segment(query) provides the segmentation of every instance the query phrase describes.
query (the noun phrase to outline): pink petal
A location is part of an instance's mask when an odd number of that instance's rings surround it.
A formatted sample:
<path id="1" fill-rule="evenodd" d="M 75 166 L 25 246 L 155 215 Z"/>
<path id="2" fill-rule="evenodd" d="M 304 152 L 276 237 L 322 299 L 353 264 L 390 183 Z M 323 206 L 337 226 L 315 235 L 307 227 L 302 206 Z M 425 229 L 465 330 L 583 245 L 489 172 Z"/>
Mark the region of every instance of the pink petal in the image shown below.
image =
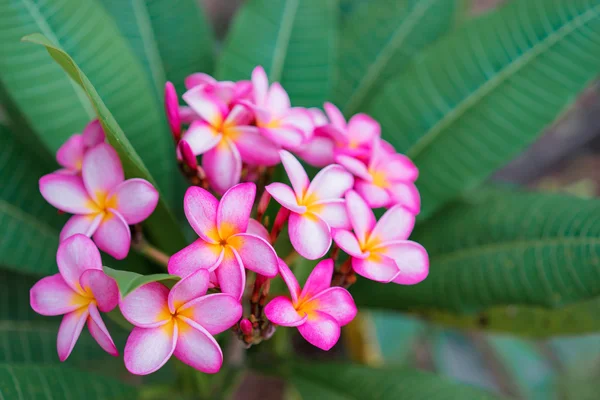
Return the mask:
<path id="1" fill-rule="evenodd" d="M 39 188 L 42 195 L 51 205 L 63 211 L 74 214 L 88 214 L 100 211 L 98 207 L 89 196 L 80 176 L 56 173 L 43 176 L 39 182 Z"/>
<path id="2" fill-rule="evenodd" d="M 47 316 L 53 316 L 66 314 L 76 310 L 85 306 L 89 303 L 90 299 L 84 297 L 76 292 L 66 283 L 61 275 L 59 273 L 43 278 L 36 283 L 30 290 L 30 304 L 33 310 L 39 314 Z"/>
<path id="3" fill-rule="evenodd" d="M 125 298 L 120 300 L 119 305 L 122 314 L 133 325 L 144 328 L 154 328 L 165 324 L 171 320 L 171 314 L 168 307 L 168 299 L 169 291 L 167 287 L 157 282 L 151 282 L 140 287 L 128 294 Z"/>
<path id="4" fill-rule="evenodd" d="M 59 165 L 70 170 L 77 171 L 81 170 L 84 152 L 84 147 L 82 135 L 78 134 L 74 134 L 57 150 L 56 159 Z"/>
<path id="5" fill-rule="evenodd" d="M 309 276 L 299 297 L 301 299 L 310 299 L 331 286 L 331 282 L 334 270 L 334 263 L 332 259 L 325 259 L 317 264 Z"/>
<path id="6" fill-rule="evenodd" d="M 217 146 L 203 155 L 202 162 L 204 168 L 209 182 L 212 188 L 218 193 L 222 193 L 239 182 L 241 178 L 242 161 L 239 153 L 233 142 L 224 137 Z"/>
<path id="7" fill-rule="evenodd" d="M 239 301 L 230 295 L 223 293 L 216 293 L 196 298 L 189 302 L 179 309 L 178 314 L 192 320 L 203 327 L 206 331 L 212 335 L 218 334 L 230 328 L 239 321 L 243 313 L 243 309 Z"/>
<path id="8" fill-rule="evenodd" d="M 124 362 L 128 371 L 137 375 L 146 375 L 156 371 L 162 367 L 169 359 L 175 350 L 178 339 L 178 330 L 177 323 L 170 322 L 164 326 L 152 328 L 143 328 L 135 327 L 130 334 L 124 349 Z"/>
<path id="9" fill-rule="evenodd" d="M 332 233 L 333 239 L 337 245 L 339 247 L 345 252 L 351 256 L 359 258 L 364 258 L 364 254 L 357 239 L 355 235 L 349 231 L 341 229 L 335 229 Z"/>
<path id="10" fill-rule="evenodd" d="M 346 205 L 351 224 L 353 228 L 359 243 L 365 243 L 376 223 L 375 217 L 372 211 L 360 195 L 354 191 L 349 191 L 346 195 Z"/>
<path id="11" fill-rule="evenodd" d="M 224 121 L 224 117 L 228 110 L 227 105 L 220 99 L 216 95 L 207 93 L 202 86 L 196 86 L 182 95 L 182 97 L 196 113 L 200 115 L 202 119 L 214 127 L 220 126 Z"/>
<path id="12" fill-rule="evenodd" d="M 125 258 L 129 252 L 131 241 L 131 232 L 129 227 L 123 217 L 116 211 L 111 209 L 104 217 L 102 221 L 93 236 L 94 241 L 99 249 L 119 260 Z"/>
<path id="13" fill-rule="evenodd" d="M 332 139 L 328 137 L 319 135 L 315 135 L 311 140 L 295 149 L 295 152 L 304 160 L 311 165 L 318 167 L 322 167 L 334 163 L 334 149 L 335 145 Z"/>
<path id="14" fill-rule="evenodd" d="M 189 107 L 185 106 L 180 106 L 179 108 L 179 112 L 181 120 L 182 123 L 186 124 L 190 124 L 197 120 L 200 120 L 201 118 L 198 114 Z M 208 124 L 206 122 L 202 121 L 204 124 Z"/>
<path id="15" fill-rule="evenodd" d="M 391 197 L 387 190 L 366 181 L 356 179 L 354 190 L 365 200 L 369 207 L 374 208 L 379 208 L 388 206 L 390 203 Z"/>
<path id="16" fill-rule="evenodd" d="M 391 208 L 382 216 L 373 229 L 369 238 L 369 242 L 383 242 L 395 240 L 404 240 L 409 237 L 413 229 L 415 222 L 415 215 L 402 206 L 395 206 Z"/>
<path id="17" fill-rule="evenodd" d="M 429 258 L 427 252 L 420 244 L 410 241 L 393 241 L 381 244 L 380 246 L 373 250 L 373 252 L 377 251 L 382 254 L 394 260 L 400 272 L 393 280 L 395 283 L 409 285 L 415 284 L 421 282 L 427 277 L 429 269 Z"/>
<path id="18" fill-rule="evenodd" d="M 75 291 L 83 295 L 84 293 L 79 281 L 83 272 L 90 269 L 102 270 L 102 264 L 100 254 L 93 242 L 88 237 L 78 234 L 68 238 L 59 245 L 56 258 L 59 271 L 67 284 Z"/>
<path id="19" fill-rule="evenodd" d="M 342 166 L 351 173 L 357 177 L 368 182 L 372 182 L 372 177 L 366 165 L 361 161 L 356 158 L 345 155 L 339 155 L 335 157 L 335 161 Z"/>
<path id="20" fill-rule="evenodd" d="M 315 310 L 314 316 L 308 318 L 306 322 L 298 327 L 300 334 L 311 344 L 321 349 L 326 351 L 332 348 L 337 342 L 340 336 L 341 330 L 339 325 L 335 319 L 327 314 Z"/>
<path id="21" fill-rule="evenodd" d="M 124 181 L 124 174 L 120 160 L 115 150 L 108 143 L 102 143 L 89 150 L 84 157 L 82 171 L 83 181 L 87 191 L 97 204 L 103 205 L 109 192 L 119 184 Z"/>
<path id="22" fill-rule="evenodd" d="M 272 246 L 263 238 L 249 234 L 241 233 L 233 236 L 228 240 L 228 244 L 235 249 L 245 268 L 270 278 L 275 277 L 278 272 L 278 258 Z"/>
<path id="23" fill-rule="evenodd" d="M 352 267 L 357 274 L 374 281 L 388 283 L 398 275 L 398 267 L 395 261 L 388 257 L 378 254 L 372 253 L 367 259 L 352 258 Z"/>
<path id="24" fill-rule="evenodd" d="M 61 230 L 59 238 L 61 242 L 70 237 L 76 234 L 82 234 L 89 237 L 93 235 L 103 218 L 104 214 L 102 213 L 96 213 L 98 214 L 76 215 L 72 215 Z"/>
<path id="25" fill-rule="evenodd" d="M 269 87 L 268 78 L 265 71 L 262 66 L 257 66 L 253 71 L 251 76 L 251 80 L 253 85 L 254 91 L 254 99 L 256 104 L 260 106 L 264 105 L 266 102 L 267 94 Z"/>
<path id="26" fill-rule="evenodd" d="M 118 185 L 111 193 L 109 197 L 113 198 L 116 203 L 114 207 L 129 225 L 140 223 L 149 217 L 155 209 L 159 199 L 159 193 L 148 181 L 138 178 L 133 178 L 125 181 Z"/>
<path id="27" fill-rule="evenodd" d="M 168 304 L 170 312 L 173 314 L 184 305 L 189 302 L 206 294 L 209 284 L 209 270 L 200 269 L 192 274 L 176 283 L 170 291 L 168 297 Z"/>
<path id="28" fill-rule="evenodd" d="M 265 190 L 280 204 L 291 211 L 302 214 L 306 211 L 306 207 L 298 205 L 295 193 L 290 187 L 282 183 L 276 182 L 266 186 Z"/>
<path id="29" fill-rule="evenodd" d="M 323 257 L 327 252 L 331 245 L 331 238 L 330 229 L 326 222 L 315 215 L 307 212 L 303 214 L 291 213 L 288 222 L 288 230 L 291 243 L 296 251 L 302 256 L 308 259 L 313 260 Z"/>
<path id="30" fill-rule="evenodd" d="M 217 225 L 221 239 L 225 240 L 231 236 L 239 233 L 246 232 L 249 220 L 256 194 L 256 184 L 249 182 L 235 185 L 226 191 L 219 204 L 217 211 Z"/>
<path id="31" fill-rule="evenodd" d="M 353 320 L 357 313 L 357 308 L 351 294 L 346 289 L 339 287 L 332 287 L 323 291 L 310 300 L 310 305 L 319 311 L 328 314 L 336 320 L 340 326 L 344 326 Z"/>
<path id="32" fill-rule="evenodd" d="M 89 149 L 105 141 L 105 134 L 102 126 L 99 120 L 95 119 L 88 124 L 84 129 L 82 133 L 83 143 L 85 149 Z"/>
<path id="33" fill-rule="evenodd" d="M 294 149 L 303 144 L 305 137 L 304 132 L 294 126 L 287 125 L 273 127 L 263 126 L 260 127 L 260 133 L 266 137 L 267 139 L 280 146 L 287 148 Z"/>
<path id="34" fill-rule="evenodd" d="M 248 227 L 246 231 L 246 233 L 256 236 L 260 237 L 268 241 L 269 239 L 269 233 L 266 228 L 266 227 L 256 220 L 251 218 L 252 219 L 249 219 Z"/>
<path id="35" fill-rule="evenodd" d="M 421 202 L 420 195 L 416 186 L 412 183 L 394 183 L 388 190 L 390 194 L 392 204 L 398 204 L 404 206 L 414 214 L 416 215 L 420 212 Z"/>
<path id="36" fill-rule="evenodd" d="M 89 313 L 89 316 L 87 320 L 87 325 L 89 330 L 91 334 L 100 346 L 108 353 L 114 356 L 118 356 L 119 354 L 113 341 L 101 317 L 95 304 L 91 302 L 88 309 Z"/>
<path id="37" fill-rule="evenodd" d="M 266 102 L 266 106 L 269 110 L 277 115 L 281 115 L 291 107 L 290 99 L 287 93 L 279 83 L 275 81 L 271 86 L 268 92 Z"/>
<path id="38" fill-rule="evenodd" d="M 281 276 L 289 290 L 293 303 L 298 303 L 298 298 L 301 292 L 300 286 L 294 274 L 285 263 L 282 259 L 279 259 L 278 268 Z"/>
<path id="39" fill-rule="evenodd" d="M 215 272 L 222 292 L 230 294 L 235 298 L 239 300 L 242 297 L 245 287 L 246 276 L 243 264 L 238 255 L 228 246 L 224 252 L 224 256 L 221 262 Z"/>
<path id="40" fill-rule="evenodd" d="M 216 373 L 220 370 L 223 360 L 222 352 L 217 342 L 205 329 L 194 322 L 181 316 L 177 323 L 179 327 L 179 334 L 177 340 L 177 344 L 174 353 L 175 356 L 184 363 L 204 373 Z"/>
<path id="41" fill-rule="evenodd" d="M 60 361 L 64 361 L 68 358 L 76 343 L 86 322 L 89 312 L 86 306 L 65 315 L 62 320 L 58 331 L 57 340 L 57 349 Z"/>
<path id="42" fill-rule="evenodd" d="M 279 153 L 283 165 L 289 178 L 297 198 L 302 198 L 309 186 L 310 182 L 306 173 L 304 169 L 300 163 L 292 154 L 282 149 Z"/>
<path id="43" fill-rule="evenodd" d="M 410 159 L 404 155 L 400 154 L 394 154 L 390 160 L 386 161 L 384 165 L 384 169 L 388 178 L 393 181 L 409 181 L 413 182 L 417 179 L 418 175 L 418 170 L 414 163 Z"/>
<path id="44" fill-rule="evenodd" d="M 319 127 L 327 124 L 329 122 L 328 121 L 327 117 L 321 109 L 314 107 L 312 107 L 307 109 L 307 110 L 311 116 L 313 123 L 314 127 Z"/>
<path id="45" fill-rule="evenodd" d="M 348 138 L 350 147 L 354 145 L 370 144 L 376 138 L 381 136 L 381 128 L 379 123 L 369 116 L 365 114 L 355 114 L 348 122 Z"/>
<path id="46" fill-rule="evenodd" d="M 322 201 L 342 198 L 347 191 L 351 189 L 354 183 L 354 178 L 343 166 L 334 164 L 326 167 L 317 173 L 317 174 L 311 183 L 306 193 L 305 198 L 312 203 L 316 201 Z"/>
<path id="47" fill-rule="evenodd" d="M 170 82 L 166 82 L 165 86 L 164 95 L 164 102 L 165 110 L 168 122 L 172 133 L 175 139 L 179 139 L 181 134 L 181 120 L 179 112 L 179 106 L 177 94 L 173 84 Z"/>
<path id="48" fill-rule="evenodd" d="M 211 243 L 218 243 L 220 240 L 217 229 L 217 210 L 219 203 L 217 199 L 208 191 L 199 187 L 193 186 L 187 189 L 184 199 L 184 210 L 186 217 L 194 231 L 204 240 Z"/>
<path id="49" fill-rule="evenodd" d="M 351 226 L 346 207 L 345 200 L 343 199 L 339 199 L 335 200 L 331 200 L 321 201 L 314 203 L 309 207 L 309 211 L 317 215 L 323 220 L 332 228 L 350 229 Z"/>
<path id="50" fill-rule="evenodd" d="M 332 125 L 338 129 L 344 131 L 346 130 L 346 121 L 344 117 L 338 108 L 334 105 L 332 103 L 326 102 L 324 106 L 325 111 Z"/>
<path id="51" fill-rule="evenodd" d="M 80 282 L 81 286 L 88 295 L 92 295 L 95 300 L 98 307 L 102 312 L 110 312 L 119 304 L 119 290 L 116 281 L 100 270 L 91 269 L 83 272 L 80 278 Z"/>
<path id="52" fill-rule="evenodd" d="M 219 244 L 214 244 L 207 242 L 201 238 L 181 250 L 170 257 L 168 264 L 168 270 L 170 274 L 186 277 L 192 273 L 199 269 L 213 270 L 218 266 L 223 256 L 223 247 Z"/>
<path id="53" fill-rule="evenodd" d="M 307 318 L 306 313 L 300 313 L 295 309 L 293 304 L 288 297 L 279 296 L 274 298 L 268 303 L 264 309 L 264 312 L 269 321 L 277 325 L 289 327 L 293 327 L 301 325 L 306 322 Z"/>
<path id="54" fill-rule="evenodd" d="M 238 135 L 234 140 L 236 146 L 244 162 L 253 165 L 272 166 L 277 165 L 280 161 L 280 157 L 278 152 L 279 148 L 270 140 L 263 136 L 260 132 L 259 128 L 252 126 L 236 127 Z"/>
<path id="55" fill-rule="evenodd" d="M 288 110 L 280 119 L 280 123 L 282 127 L 290 126 L 295 128 L 299 130 L 303 135 L 303 142 L 311 138 L 314 130 L 314 126 L 312 118 L 309 112 L 304 108 L 300 107 L 296 107 Z"/>
<path id="56" fill-rule="evenodd" d="M 249 107 L 240 104 L 236 104 L 228 114 L 224 122 L 224 129 L 232 129 L 239 126 L 245 126 L 250 125 L 254 117 L 252 111 Z"/>
<path id="57" fill-rule="evenodd" d="M 253 90 L 253 86 L 251 82 L 246 80 L 247 81 L 238 81 L 234 83 L 234 101 L 238 100 L 237 101 L 250 98 L 252 94 Z"/>
<path id="58" fill-rule="evenodd" d="M 212 84 L 216 84 L 218 82 L 214 78 L 209 75 L 202 73 L 193 73 L 186 77 L 184 82 L 185 86 L 188 90 L 200 85 Z"/>
<path id="59" fill-rule="evenodd" d="M 186 141 L 190 146 L 194 155 L 199 155 L 204 153 L 217 146 L 222 139 L 222 135 L 215 130 L 211 125 L 204 121 L 200 120 L 197 120 L 192 122 L 188 129 L 181 139 Z"/>

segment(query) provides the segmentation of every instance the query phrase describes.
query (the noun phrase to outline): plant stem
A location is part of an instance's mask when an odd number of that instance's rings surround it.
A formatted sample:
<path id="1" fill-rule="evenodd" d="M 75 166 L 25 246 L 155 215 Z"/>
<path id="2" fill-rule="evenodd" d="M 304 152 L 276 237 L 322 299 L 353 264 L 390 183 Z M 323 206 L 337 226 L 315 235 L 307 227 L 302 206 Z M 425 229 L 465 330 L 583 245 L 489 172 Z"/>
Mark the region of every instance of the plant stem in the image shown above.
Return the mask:
<path id="1" fill-rule="evenodd" d="M 168 263 L 170 256 L 148 243 L 145 239 L 142 238 L 138 241 L 132 243 L 132 247 L 139 253 L 143 255 L 143 256 L 167 269 Z"/>

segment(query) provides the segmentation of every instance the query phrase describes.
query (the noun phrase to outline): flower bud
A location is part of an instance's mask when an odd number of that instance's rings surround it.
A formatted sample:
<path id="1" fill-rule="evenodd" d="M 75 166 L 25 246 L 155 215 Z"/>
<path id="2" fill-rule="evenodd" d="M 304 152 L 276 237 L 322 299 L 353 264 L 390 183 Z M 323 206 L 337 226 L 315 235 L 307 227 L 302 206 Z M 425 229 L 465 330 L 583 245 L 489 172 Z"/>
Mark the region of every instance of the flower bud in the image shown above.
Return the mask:
<path id="1" fill-rule="evenodd" d="M 242 334 L 248 335 L 252 334 L 253 329 L 252 324 L 248 319 L 245 318 L 240 321 L 240 330 L 244 333 Z"/>
<path id="2" fill-rule="evenodd" d="M 197 162 L 196 156 L 194 155 L 190 146 L 185 140 L 180 141 L 178 146 L 181 154 L 181 156 L 184 162 L 192 171 L 196 171 L 198 165 Z"/>
<path id="3" fill-rule="evenodd" d="M 165 109 L 169 125 L 174 139 L 176 143 L 180 141 L 181 135 L 181 120 L 179 110 L 179 105 L 177 95 L 174 86 L 171 82 L 166 82 L 165 87 L 165 98 L 164 96 Z"/>

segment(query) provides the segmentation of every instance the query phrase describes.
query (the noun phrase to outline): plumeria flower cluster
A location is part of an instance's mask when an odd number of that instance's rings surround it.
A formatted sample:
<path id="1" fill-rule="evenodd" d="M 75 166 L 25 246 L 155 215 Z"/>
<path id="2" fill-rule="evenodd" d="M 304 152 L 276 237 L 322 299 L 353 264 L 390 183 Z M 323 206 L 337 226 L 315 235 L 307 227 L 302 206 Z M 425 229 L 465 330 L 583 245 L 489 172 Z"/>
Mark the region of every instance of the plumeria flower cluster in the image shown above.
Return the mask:
<path id="1" fill-rule="evenodd" d="M 125 293 L 110 273 L 103 270 L 99 249 L 118 259 L 126 258 L 131 246 L 130 225 L 136 225 L 148 218 L 157 205 L 159 193 L 147 180 L 126 179 L 117 152 L 106 142 L 100 124 L 95 120 L 79 135 L 74 135 L 58 151 L 57 160 L 63 168 L 40 179 L 40 191 L 47 201 L 62 211 L 73 214 L 61 232 L 57 260 L 59 273 L 38 282 L 31 290 L 31 306 L 42 315 L 65 315 L 59 331 L 58 351 L 61 361 L 68 357 L 85 323 L 102 348 L 114 356 L 119 353 L 99 314 L 116 308 L 133 327 L 124 349 L 124 364 L 131 373 L 142 375 L 157 371 L 173 356 L 201 372 L 216 373 L 223 363 L 223 354 L 215 336 L 229 329 L 249 347 L 270 338 L 278 327 L 295 327 L 306 341 L 325 351 L 337 344 L 343 326 L 351 322 L 358 312 L 348 288 L 359 276 L 382 283 L 413 285 L 428 277 L 429 259 L 424 247 L 409 240 L 421 203 L 415 184 L 419 172 L 413 163 L 381 138 L 380 125 L 366 114 L 356 114 L 347 121 L 336 107 L 328 102 L 321 109 L 293 107 L 284 88 L 277 82 L 270 84 L 263 68 L 257 67 L 246 82 L 219 81 L 200 72 L 187 77 L 181 105 L 173 84 L 165 84 L 165 111 L 176 146 L 175 159 L 190 183 L 184 197 L 183 212 L 198 239 L 165 259 L 164 266 L 177 282 L 173 287 L 150 279 L 145 284 Z M 314 267 L 302 288 L 294 273 L 299 258 L 314 260 Z M 271 293 L 272 281 L 281 278 L 285 293 Z M 374 211 L 377 207 L 387 209 L 377 222 Z M 321 169 L 313 174 L 306 171 L 305 164 Z"/>

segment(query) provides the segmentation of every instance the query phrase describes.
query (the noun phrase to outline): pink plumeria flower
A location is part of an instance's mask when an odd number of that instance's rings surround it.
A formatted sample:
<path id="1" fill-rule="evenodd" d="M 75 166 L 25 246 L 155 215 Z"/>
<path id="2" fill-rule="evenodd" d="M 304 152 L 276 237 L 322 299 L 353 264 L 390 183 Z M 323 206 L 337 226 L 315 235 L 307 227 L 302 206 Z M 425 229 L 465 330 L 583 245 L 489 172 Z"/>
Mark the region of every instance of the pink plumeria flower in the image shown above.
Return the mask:
<path id="1" fill-rule="evenodd" d="M 59 358 L 62 362 L 67 359 L 74 347 L 86 321 L 90 333 L 102 348 L 111 355 L 117 356 L 118 352 L 99 312 L 108 312 L 115 308 L 119 300 L 119 292 L 115 280 L 104 273 L 99 251 L 91 240 L 83 235 L 75 235 L 60 244 L 57 254 L 57 261 L 59 273 L 42 279 L 33 286 L 30 292 L 30 305 L 40 315 L 51 316 L 64 315 L 58 331 L 57 348 Z"/>
<path id="2" fill-rule="evenodd" d="M 337 245 L 352 257 L 351 261 L 352 267 L 356 273 L 369 279 L 380 282 L 391 282 L 407 285 L 419 283 L 427 277 L 429 268 L 429 259 L 426 250 L 418 243 L 407 240 L 414 226 L 415 218 L 413 213 L 401 206 L 395 206 L 389 209 L 378 222 L 370 208 L 360 195 L 353 191 L 349 191 L 346 195 L 346 203 L 354 233 L 344 229 L 335 230 L 333 237 Z"/>
<path id="3" fill-rule="evenodd" d="M 294 152 L 309 164 L 318 167 L 324 167 L 330 164 L 334 163 L 334 159 L 335 143 L 331 136 L 326 132 L 318 128 L 322 127 L 328 124 L 328 121 L 324 113 L 319 109 L 315 108 L 311 108 L 307 110 L 310 114 L 315 128 L 311 137 L 302 144 L 294 149 Z"/>
<path id="4" fill-rule="evenodd" d="M 415 215 L 420 212 L 421 203 L 419 193 L 414 183 L 418 176 L 418 170 L 412 161 L 404 155 L 396 153 L 390 153 L 389 144 L 385 148 L 383 143 L 379 139 L 374 142 L 373 148 L 367 163 L 353 157 L 342 155 L 336 156 L 336 162 L 342 165 L 356 177 L 355 184 L 355 189 L 365 200 L 371 208 L 390 207 L 394 205 L 403 205 Z"/>
<path id="5" fill-rule="evenodd" d="M 185 194 L 184 203 L 184 212 L 191 226 L 200 238 L 171 257 L 168 264 L 169 273 L 185 277 L 199 269 L 214 271 L 221 291 L 232 295 L 237 299 L 241 298 L 245 288 L 245 268 L 268 277 L 275 277 L 278 272 L 278 261 L 276 253 L 268 241 L 250 231 L 249 227 L 256 230 L 255 222 L 249 222 L 256 192 L 256 185 L 252 183 L 242 183 L 231 188 L 223 196 L 220 202 L 209 192 L 199 187 L 190 187 Z"/>
<path id="6" fill-rule="evenodd" d="M 64 168 L 57 172 L 72 174 L 80 174 L 84 155 L 88 150 L 105 141 L 105 135 L 102 126 L 98 120 L 94 120 L 86 126 L 81 134 L 73 134 L 58 150 L 56 156 L 57 162 Z"/>
<path id="7" fill-rule="evenodd" d="M 265 187 L 269 194 L 281 205 L 290 211 L 288 223 L 288 229 L 290 240 L 294 248 L 299 254 L 308 259 L 318 259 L 325 255 L 331 245 L 331 228 L 341 228 L 350 227 L 343 197 L 346 191 L 352 187 L 354 181 L 352 175 L 339 165 L 330 165 L 320 171 L 315 177 L 311 184 L 303 167 L 291 153 L 281 150 L 280 154 L 282 162 L 292 185 L 293 189 L 282 183 L 273 183 Z"/>
<path id="8" fill-rule="evenodd" d="M 194 73 L 185 78 L 185 85 L 188 90 L 199 86 L 203 88 L 205 92 L 216 95 L 218 97 L 222 100 L 231 108 L 236 104 L 244 100 L 250 100 L 252 96 L 252 83 L 249 81 L 239 81 L 235 82 L 229 81 L 218 81 L 209 75 L 202 73 Z"/>
<path id="9" fill-rule="evenodd" d="M 124 355 L 125 366 L 132 374 L 145 375 L 154 372 L 162 367 L 172 355 L 191 367 L 206 373 L 215 373 L 220 370 L 223 360 L 222 351 L 213 336 L 230 328 L 242 317 L 242 306 L 235 298 L 227 294 L 219 293 L 206 295 L 209 284 L 209 271 L 199 270 L 175 284 L 171 290 L 162 284 L 154 282 L 141 286 L 122 299 L 119 304 L 123 316 L 134 326 L 125 346 Z"/>
<path id="10" fill-rule="evenodd" d="M 297 327 L 301 335 L 311 344 L 326 351 L 332 348 L 337 342 L 340 336 L 341 327 L 352 321 L 357 314 L 357 310 L 353 298 L 346 289 L 339 287 L 330 287 L 334 269 L 334 262 L 330 258 L 319 262 L 308 278 L 302 291 L 295 277 L 285 263 L 280 262 L 280 273 L 290 291 L 291 299 L 284 296 L 276 297 L 268 303 L 264 310 L 266 317 L 275 324 L 288 327 Z"/>
<path id="11" fill-rule="evenodd" d="M 306 109 L 299 107 L 291 107 L 290 99 L 287 93 L 279 83 L 275 82 L 269 87 L 268 78 L 263 68 L 259 66 L 254 69 L 252 73 L 252 81 L 254 92 L 254 103 L 251 104 L 254 110 L 256 119 L 256 125 L 260 128 L 260 132 L 266 137 L 276 144 L 285 148 L 292 149 L 296 148 L 309 139 L 314 128 L 313 122 L 310 114 Z"/>
<path id="12" fill-rule="evenodd" d="M 184 93 L 183 98 L 202 119 L 193 122 L 182 138 L 187 141 L 195 155 L 203 154 L 202 164 L 212 189 L 221 194 L 240 181 L 242 168 L 242 161 L 252 165 L 260 165 L 271 166 L 279 163 L 277 148 L 271 141 L 261 135 L 258 128 L 252 125 L 253 115 L 250 109 L 246 105 L 236 104 L 231 110 L 225 101 L 216 94 L 205 91 L 203 86 L 197 86 Z"/>
<path id="13" fill-rule="evenodd" d="M 43 176 L 39 182 L 40 192 L 49 203 L 60 210 L 75 215 L 70 218 L 60 233 L 61 242 L 74 234 L 81 233 L 93 238 L 99 248 L 117 259 L 124 259 L 129 252 L 131 238 L 129 226 L 143 221 L 155 210 L 159 196 L 157 191 L 148 181 L 141 179 L 124 180 L 124 174 L 121 163 L 115 150 L 109 144 L 103 143 L 91 149 L 84 156 L 81 176 L 54 173 Z"/>

